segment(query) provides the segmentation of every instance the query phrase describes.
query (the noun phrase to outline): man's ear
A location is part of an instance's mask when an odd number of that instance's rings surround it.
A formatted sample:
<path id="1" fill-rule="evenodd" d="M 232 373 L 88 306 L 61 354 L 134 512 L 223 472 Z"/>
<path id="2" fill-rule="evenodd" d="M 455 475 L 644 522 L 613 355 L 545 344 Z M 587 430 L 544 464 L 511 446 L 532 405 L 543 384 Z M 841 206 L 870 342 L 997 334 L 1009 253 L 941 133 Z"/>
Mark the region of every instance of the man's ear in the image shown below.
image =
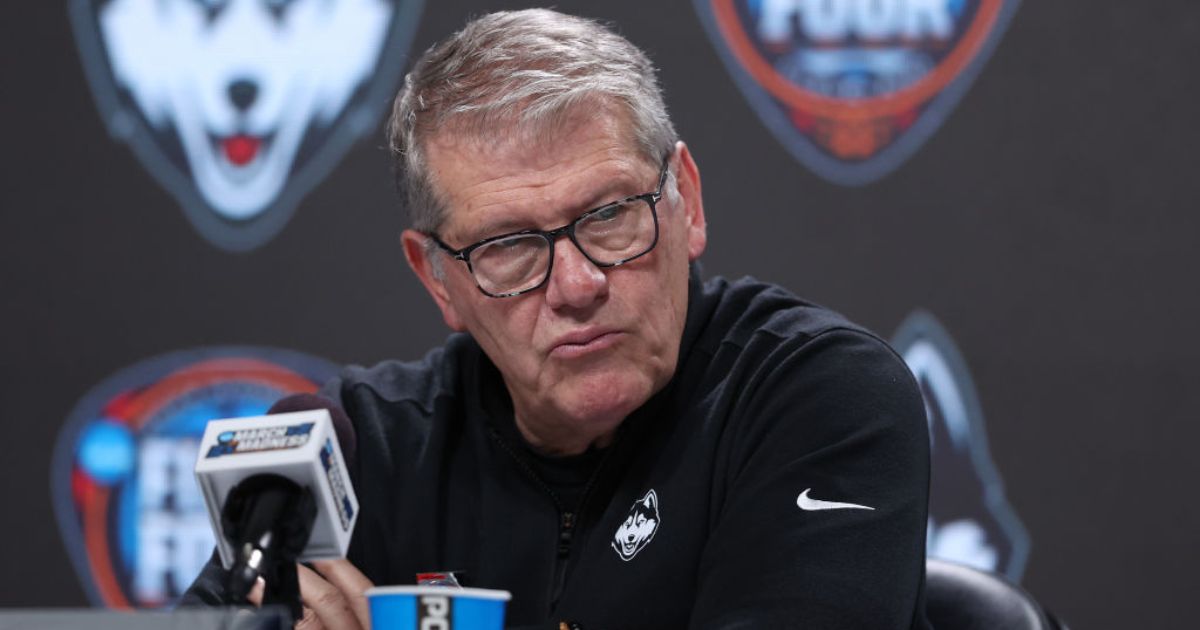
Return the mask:
<path id="1" fill-rule="evenodd" d="M 676 142 L 677 166 L 675 171 L 678 189 L 683 202 L 686 222 L 689 262 L 694 261 L 704 252 L 707 242 L 706 221 L 704 211 L 699 170 L 684 142 Z"/>
<path id="2" fill-rule="evenodd" d="M 401 235 L 401 240 L 405 256 L 410 267 L 420 280 L 439 308 L 448 327 L 457 332 L 465 331 L 465 327 L 451 300 L 444 280 L 435 273 L 433 268 L 434 262 L 429 258 L 429 254 L 426 244 L 428 236 L 412 229 L 405 229 Z"/>

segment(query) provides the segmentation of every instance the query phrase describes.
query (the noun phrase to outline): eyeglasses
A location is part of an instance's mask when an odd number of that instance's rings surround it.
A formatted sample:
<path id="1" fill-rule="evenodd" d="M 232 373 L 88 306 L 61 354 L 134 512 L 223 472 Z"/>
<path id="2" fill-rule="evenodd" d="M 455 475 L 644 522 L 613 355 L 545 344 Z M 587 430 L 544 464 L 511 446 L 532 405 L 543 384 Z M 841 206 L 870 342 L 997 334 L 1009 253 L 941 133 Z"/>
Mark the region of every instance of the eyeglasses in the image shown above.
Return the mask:
<path id="1" fill-rule="evenodd" d="M 492 298 L 511 297 L 535 290 L 545 284 L 552 270 L 555 242 L 565 234 L 592 264 L 600 268 L 615 267 L 645 255 L 655 247 L 658 237 L 656 203 L 661 200 L 669 163 L 669 155 L 664 159 L 656 191 L 626 198 L 586 212 L 567 225 L 548 231 L 530 229 L 487 238 L 461 249 L 452 249 L 435 234 L 428 234 L 439 247 L 455 259 L 465 262 L 480 291 Z"/>

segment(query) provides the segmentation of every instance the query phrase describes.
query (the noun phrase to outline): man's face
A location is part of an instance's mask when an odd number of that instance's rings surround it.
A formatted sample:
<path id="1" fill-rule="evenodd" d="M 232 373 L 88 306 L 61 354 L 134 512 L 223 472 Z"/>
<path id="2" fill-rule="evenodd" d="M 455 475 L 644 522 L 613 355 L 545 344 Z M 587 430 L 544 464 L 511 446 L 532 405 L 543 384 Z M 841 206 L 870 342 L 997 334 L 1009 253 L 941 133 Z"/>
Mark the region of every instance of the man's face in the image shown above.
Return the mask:
<path id="1" fill-rule="evenodd" d="M 659 241 L 651 253 L 616 268 L 598 269 L 567 238 L 556 241 L 551 276 L 543 287 L 515 297 L 493 298 L 482 295 L 465 265 L 440 252 L 426 254 L 423 235 L 408 230 L 404 236 L 406 256 L 437 302 L 449 326 L 471 333 L 500 370 L 513 400 L 519 428 L 532 444 L 547 452 L 578 453 L 594 443 L 603 445 L 623 419 L 665 385 L 674 372 L 686 313 L 688 263 L 704 251 L 705 233 L 698 172 L 685 146 L 680 142 L 670 157 L 670 168 L 678 180 L 678 193 L 669 182 L 658 205 Z M 450 247 L 461 248 L 488 237 L 529 228 L 548 230 L 564 225 L 586 211 L 609 202 L 656 189 L 659 164 L 649 163 L 635 149 L 621 117 L 594 113 L 569 124 L 554 139 L 531 146 L 513 141 L 500 146 L 437 136 L 427 146 L 428 166 L 449 213 L 438 234 Z M 427 255 L 442 256 L 443 279 L 434 276 Z"/>

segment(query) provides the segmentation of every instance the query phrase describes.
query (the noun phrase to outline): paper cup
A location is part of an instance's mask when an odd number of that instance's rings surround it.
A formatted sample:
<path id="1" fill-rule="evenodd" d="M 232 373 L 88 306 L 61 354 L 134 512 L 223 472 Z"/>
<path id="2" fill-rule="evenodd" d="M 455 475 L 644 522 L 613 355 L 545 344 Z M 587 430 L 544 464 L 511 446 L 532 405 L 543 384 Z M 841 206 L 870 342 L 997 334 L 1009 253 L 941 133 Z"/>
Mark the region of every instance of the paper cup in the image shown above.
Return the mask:
<path id="1" fill-rule="evenodd" d="M 502 630 L 504 625 L 505 607 L 511 595 L 508 591 L 432 586 L 386 586 L 370 588 L 366 593 L 368 599 L 372 626 L 373 630 Z"/>

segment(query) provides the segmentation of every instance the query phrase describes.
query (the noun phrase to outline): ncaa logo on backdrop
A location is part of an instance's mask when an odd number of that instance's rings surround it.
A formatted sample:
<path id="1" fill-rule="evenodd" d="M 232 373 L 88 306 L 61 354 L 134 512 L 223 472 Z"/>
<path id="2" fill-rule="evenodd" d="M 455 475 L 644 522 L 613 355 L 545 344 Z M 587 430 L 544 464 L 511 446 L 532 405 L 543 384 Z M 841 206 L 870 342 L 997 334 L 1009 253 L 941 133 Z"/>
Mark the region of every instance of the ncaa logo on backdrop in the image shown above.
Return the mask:
<path id="1" fill-rule="evenodd" d="M 211 419 L 263 415 L 277 399 L 293 393 L 311 392 L 336 372 L 336 367 L 325 361 L 290 351 L 255 348 L 216 348 L 170 354 L 127 368 L 92 389 L 75 407 L 59 435 L 52 460 L 52 499 L 64 544 L 92 603 L 115 608 L 169 606 L 187 588 L 211 555 L 215 542 L 205 504 L 193 473 L 205 424 Z"/>
<path id="2" fill-rule="evenodd" d="M 357 139 L 372 131 L 398 83 L 423 0 L 70 0 L 70 13 L 87 75 L 105 123 L 114 138 L 130 145 L 146 169 L 178 200 L 194 227 L 213 244 L 226 250 L 249 250 L 263 244 L 283 228 L 300 199 L 330 172 Z"/>
<path id="3" fill-rule="evenodd" d="M 729 71 L 763 122 L 799 161 L 826 179 L 844 185 L 860 185 L 879 179 L 899 166 L 936 130 L 958 101 L 993 50 L 1016 9 L 1017 0 L 694 0 L 698 12 Z"/>
<path id="4" fill-rule="evenodd" d="M 925 403 L 931 443 L 931 474 L 929 516 L 927 528 L 927 555 L 1006 575 L 1011 581 L 1020 582 L 1030 549 L 1029 536 L 1011 503 L 1007 499 L 1002 478 L 991 456 L 981 407 L 965 361 L 950 336 L 931 314 L 917 310 L 903 322 L 891 343 L 905 361 L 920 387 Z"/>

